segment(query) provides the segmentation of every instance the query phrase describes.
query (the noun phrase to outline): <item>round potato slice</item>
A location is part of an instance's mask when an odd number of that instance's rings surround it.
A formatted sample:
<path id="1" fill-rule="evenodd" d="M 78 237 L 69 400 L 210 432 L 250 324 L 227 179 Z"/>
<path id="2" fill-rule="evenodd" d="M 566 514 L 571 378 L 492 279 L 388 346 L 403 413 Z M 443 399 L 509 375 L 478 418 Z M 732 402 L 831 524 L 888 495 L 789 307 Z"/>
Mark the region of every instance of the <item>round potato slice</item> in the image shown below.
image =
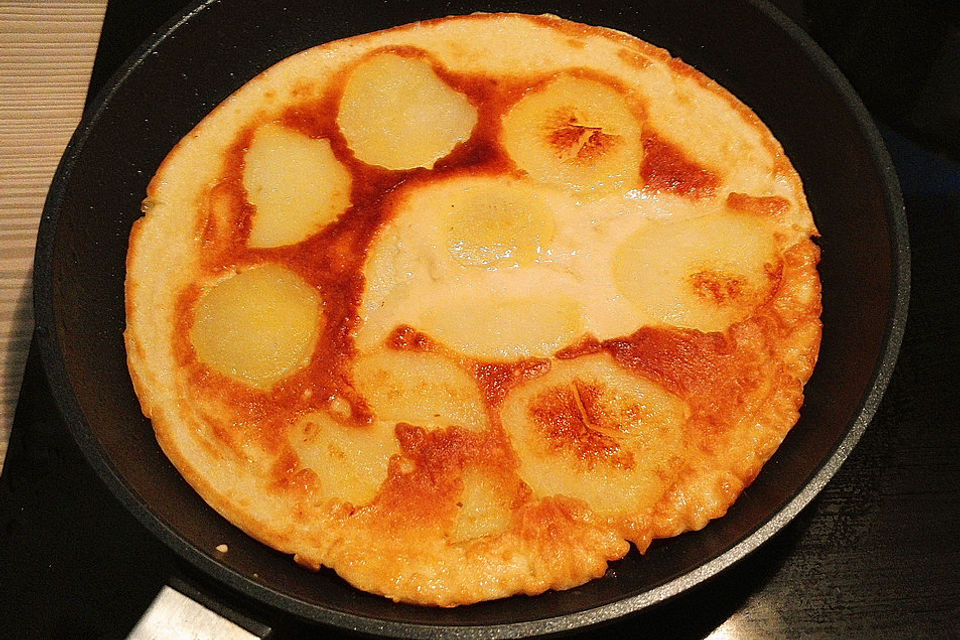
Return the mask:
<path id="1" fill-rule="evenodd" d="M 774 237 L 755 219 L 743 214 L 716 213 L 688 220 L 658 222 L 640 229 L 619 246 L 613 259 L 613 279 L 619 291 L 630 301 L 654 319 L 667 324 L 704 331 L 720 331 L 749 316 L 770 294 L 775 284 L 780 259 Z"/>
<path id="2" fill-rule="evenodd" d="M 655 504 L 675 477 L 671 462 L 683 449 L 682 429 L 688 413 L 685 403 L 654 382 L 629 373 L 616 366 L 606 354 L 556 362 L 549 373 L 509 395 L 502 411 L 504 427 L 509 434 L 520 461 L 521 476 L 539 496 L 565 495 L 583 500 L 598 514 L 612 515 L 636 513 Z"/>
<path id="3" fill-rule="evenodd" d="M 214 284 L 202 293 L 196 305 L 190 339 L 199 360 L 214 370 L 258 387 L 267 388 L 305 365 L 313 352 L 322 319 L 319 297 L 313 288 L 295 273 L 279 265 L 269 264 L 244 270 Z"/>
<path id="4" fill-rule="evenodd" d="M 555 224 L 552 211 L 538 192 L 518 181 L 497 179 L 485 179 L 476 181 L 458 181 L 457 187 L 449 192 L 445 200 L 434 200 L 435 205 L 444 211 L 442 223 L 450 253 L 457 262 L 465 266 L 475 266 L 489 269 L 533 264 L 544 254 L 554 236 Z"/>
<path id="5" fill-rule="evenodd" d="M 603 193 L 637 187 L 642 153 L 641 127 L 624 96 L 615 88 L 599 81 L 564 74 L 526 94 L 502 119 L 502 143 L 517 166 L 536 180 L 564 189 L 585 193 Z"/>
<path id="6" fill-rule="evenodd" d="M 477 121 L 476 109 L 465 96 L 445 83 L 427 62 L 420 59 L 392 54 L 380 54 L 361 62 L 352 72 L 343 91 L 337 118 L 337 122 L 355 156 L 363 162 L 395 170 L 411 169 L 419 167 L 432 168 L 435 162 L 450 153 L 456 145 L 468 139 Z"/>

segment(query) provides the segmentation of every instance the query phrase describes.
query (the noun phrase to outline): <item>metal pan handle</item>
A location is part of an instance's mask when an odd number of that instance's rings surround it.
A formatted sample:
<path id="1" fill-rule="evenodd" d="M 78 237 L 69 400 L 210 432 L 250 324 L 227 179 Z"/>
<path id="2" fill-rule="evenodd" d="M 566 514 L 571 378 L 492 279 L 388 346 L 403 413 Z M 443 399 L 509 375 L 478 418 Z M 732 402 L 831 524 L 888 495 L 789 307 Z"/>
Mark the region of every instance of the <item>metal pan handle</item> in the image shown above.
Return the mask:
<path id="1" fill-rule="evenodd" d="M 200 592 L 179 580 L 171 578 L 168 585 L 163 587 L 128 636 L 126 640 L 174 640 L 182 638 L 192 638 L 198 640 L 268 640 L 272 635 L 272 629 L 206 597 Z"/>

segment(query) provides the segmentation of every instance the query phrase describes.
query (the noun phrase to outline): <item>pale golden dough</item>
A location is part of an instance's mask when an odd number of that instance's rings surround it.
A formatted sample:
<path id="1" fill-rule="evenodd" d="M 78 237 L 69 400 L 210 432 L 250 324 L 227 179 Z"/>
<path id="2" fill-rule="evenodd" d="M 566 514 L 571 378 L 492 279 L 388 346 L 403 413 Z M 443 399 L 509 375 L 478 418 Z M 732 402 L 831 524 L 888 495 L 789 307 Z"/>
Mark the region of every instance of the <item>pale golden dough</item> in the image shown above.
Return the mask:
<path id="1" fill-rule="evenodd" d="M 795 424 L 820 343 L 820 294 L 814 224 L 798 177 L 776 140 L 751 111 L 714 83 L 661 50 L 618 32 L 540 15 L 480 14 L 418 23 L 323 45 L 292 56 L 257 76 L 214 110 L 167 156 L 153 180 L 130 240 L 126 286 L 128 363 L 135 388 L 165 454 L 208 503 L 246 532 L 311 568 L 329 566 L 356 587 L 400 601 L 446 607 L 576 586 L 603 575 L 609 561 L 722 516 Z"/>

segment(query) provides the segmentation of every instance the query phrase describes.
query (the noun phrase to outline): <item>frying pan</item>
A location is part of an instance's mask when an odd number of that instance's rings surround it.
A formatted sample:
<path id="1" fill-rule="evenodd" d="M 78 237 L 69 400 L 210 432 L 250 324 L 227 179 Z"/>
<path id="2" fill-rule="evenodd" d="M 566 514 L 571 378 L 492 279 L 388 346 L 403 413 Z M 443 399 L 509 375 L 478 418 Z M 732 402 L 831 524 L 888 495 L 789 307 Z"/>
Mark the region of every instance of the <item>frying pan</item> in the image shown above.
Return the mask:
<path id="1" fill-rule="evenodd" d="M 772 7 L 754 2 L 553 2 L 359 1 L 326 6 L 316 0 L 252 3 L 235 0 L 210 0 L 187 9 L 149 39 L 120 69 L 91 104 L 54 177 L 40 227 L 35 266 L 35 318 L 43 363 L 59 409 L 88 460 L 121 502 L 160 540 L 221 584 L 259 602 L 301 618 L 357 631 L 404 637 L 520 637 L 580 628 L 636 612 L 693 587 L 748 554 L 791 520 L 831 478 L 869 423 L 891 374 L 904 329 L 909 284 L 908 243 L 902 204 L 891 164 L 866 111 L 838 70 L 807 36 Z M 416 20 L 481 10 L 545 13 L 623 30 L 670 50 L 731 90 L 768 124 L 800 172 L 821 234 L 824 334 L 819 364 L 809 384 L 800 421 L 754 483 L 724 517 L 697 532 L 654 543 L 644 557 L 631 553 L 602 578 L 576 589 L 446 610 L 400 605 L 353 589 L 330 572 L 308 573 L 286 557 L 250 539 L 209 508 L 182 479 L 161 452 L 135 398 L 125 365 L 123 285 L 127 238 L 149 180 L 168 150 L 220 101 L 261 70 L 299 50 L 334 39 Z M 225 542 L 230 554 L 216 554 L 214 548 Z"/>

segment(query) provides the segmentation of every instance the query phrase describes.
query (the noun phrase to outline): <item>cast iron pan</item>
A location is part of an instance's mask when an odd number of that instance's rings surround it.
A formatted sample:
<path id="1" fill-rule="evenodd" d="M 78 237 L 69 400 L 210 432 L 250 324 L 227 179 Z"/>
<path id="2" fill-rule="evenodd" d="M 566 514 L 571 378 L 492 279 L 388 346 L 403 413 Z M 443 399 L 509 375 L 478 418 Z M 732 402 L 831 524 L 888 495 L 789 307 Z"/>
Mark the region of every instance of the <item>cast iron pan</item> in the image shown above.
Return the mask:
<path id="1" fill-rule="evenodd" d="M 893 169 L 866 111 L 838 70 L 802 31 L 771 7 L 750 2 L 538 2 L 359 1 L 326 5 L 316 0 L 265 2 L 213 0 L 189 9 L 160 30 L 116 74 L 92 104 L 68 148 L 52 184 L 39 233 L 35 277 L 36 323 L 45 368 L 61 412 L 90 462 L 121 501 L 162 541 L 221 583 L 263 603 L 303 618 L 363 632 L 410 637 L 517 637 L 580 628 L 643 609 L 692 587 L 748 554 L 794 517 L 833 475 L 870 421 L 894 365 L 905 322 L 909 271 L 906 227 Z M 805 182 L 809 201 L 821 231 L 824 335 L 820 361 L 809 385 L 801 419 L 772 460 L 726 516 L 698 532 L 655 543 L 644 558 L 635 553 L 614 564 L 605 577 L 570 591 L 510 599 L 448 610 L 399 605 L 355 590 L 327 570 L 314 575 L 241 533 L 207 506 L 180 477 L 161 452 L 135 398 L 125 365 L 123 283 L 127 239 L 149 179 L 169 149 L 221 100 L 262 69 L 301 49 L 335 39 L 415 20 L 476 11 L 506 10 L 545 13 L 624 30 L 670 50 L 724 85 L 757 112 L 783 144 Z M 230 545 L 226 556 L 213 551 L 220 542 Z"/>

